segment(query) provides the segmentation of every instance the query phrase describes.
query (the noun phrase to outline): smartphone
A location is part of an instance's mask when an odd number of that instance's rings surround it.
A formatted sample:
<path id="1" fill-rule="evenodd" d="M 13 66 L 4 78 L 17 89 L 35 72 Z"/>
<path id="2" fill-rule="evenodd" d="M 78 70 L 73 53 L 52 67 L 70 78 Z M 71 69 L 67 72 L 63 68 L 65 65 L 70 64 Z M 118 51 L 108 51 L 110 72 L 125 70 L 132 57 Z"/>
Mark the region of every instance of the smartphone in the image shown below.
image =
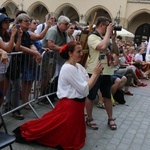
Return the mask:
<path id="1" fill-rule="evenodd" d="M 19 24 L 15 24 L 15 26 L 18 30 L 20 27 L 20 25 Z"/>
<path id="2" fill-rule="evenodd" d="M 51 14 L 49 12 L 47 15 L 47 20 L 49 20 L 51 16 Z"/>

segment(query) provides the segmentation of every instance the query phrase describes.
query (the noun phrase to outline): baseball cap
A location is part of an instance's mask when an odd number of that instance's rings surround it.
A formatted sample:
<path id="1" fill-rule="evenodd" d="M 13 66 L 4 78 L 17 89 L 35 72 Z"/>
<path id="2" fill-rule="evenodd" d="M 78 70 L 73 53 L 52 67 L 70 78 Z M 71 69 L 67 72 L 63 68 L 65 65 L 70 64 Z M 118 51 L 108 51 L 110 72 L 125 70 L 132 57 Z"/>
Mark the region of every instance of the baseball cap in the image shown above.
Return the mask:
<path id="1" fill-rule="evenodd" d="M 8 22 L 13 22 L 15 20 L 13 18 L 9 18 L 6 14 L 2 13 L 0 13 L 0 23 L 1 23 L 6 20 L 10 21 Z"/>

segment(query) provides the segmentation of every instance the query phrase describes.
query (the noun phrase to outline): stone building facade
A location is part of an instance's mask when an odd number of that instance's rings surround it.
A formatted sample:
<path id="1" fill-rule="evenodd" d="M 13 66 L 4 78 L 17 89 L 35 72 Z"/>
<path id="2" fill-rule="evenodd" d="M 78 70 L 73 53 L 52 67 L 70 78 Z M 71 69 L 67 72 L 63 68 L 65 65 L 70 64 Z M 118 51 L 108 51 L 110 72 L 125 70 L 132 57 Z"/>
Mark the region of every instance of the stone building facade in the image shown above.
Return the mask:
<path id="1" fill-rule="evenodd" d="M 17 9 L 26 11 L 32 18 L 39 19 L 41 23 L 42 21 L 43 23 L 45 15 L 49 12 L 53 12 L 57 17 L 61 15 L 65 15 L 69 17 L 71 21 L 76 20 L 83 24 L 89 24 L 93 21 L 94 15 L 98 16 L 102 15 L 106 16 L 112 20 L 113 21 L 116 19 L 120 19 L 120 25 L 121 25 L 126 29 L 134 34 L 135 34 L 135 39 L 134 39 L 136 43 L 140 43 L 142 41 L 148 40 L 150 35 L 150 0 L 91 0 L 38 0 L 40 1 L 34 0 L 1 0 L 0 2 L 0 6 L 5 7 L 7 12 L 10 17 L 14 17 L 17 10 Z"/>

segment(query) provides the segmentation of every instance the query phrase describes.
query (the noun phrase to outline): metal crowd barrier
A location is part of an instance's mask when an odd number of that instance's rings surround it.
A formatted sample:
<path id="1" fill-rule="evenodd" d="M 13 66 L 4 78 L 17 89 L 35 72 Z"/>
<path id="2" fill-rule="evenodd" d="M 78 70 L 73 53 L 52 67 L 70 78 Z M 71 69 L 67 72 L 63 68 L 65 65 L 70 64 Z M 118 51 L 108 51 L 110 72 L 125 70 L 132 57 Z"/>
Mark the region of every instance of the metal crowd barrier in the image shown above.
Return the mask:
<path id="1" fill-rule="evenodd" d="M 54 106 L 49 96 L 56 94 L 56 91 L 51 91 L 43 93 L 45 94 L 40 94 L 42 82 L 46 79 L 46 75 L 48 77 L 47 80 L 47 89 L 49 84 L 50 85 L 51 85 L 51 81 L 55 67 L 55 62 L 52 51 L 44 51 L 42 54 L 42 60 L 40 64 L 35 63 L 33 56 L 28 54 L 28 55 L 22 52 L 13 52 L 8 54 L 10 59 L 9 64 L 5 65 L 3 74 L 5 78 L 4 80 L 0 81 L 4 83 L 4 86 L 0 88 L 2 88 L 4 96 L 4 101 L 1 107 L 2 115 L 3 116 L 5 116 L 17 110 L 19 110 L 27 106 L 29 106 L 33 112 L 38 118 L 39 116 L 36 110 L 32 105 L 33 102 L 37 102 L 37 103 L 41 102 L 45 97 L 50 104 L 53 109 L 55 107 Z M 19 104 L 16 108 L 13 106 L 10 110 L 9 108 L 12 104 L 13 103 L 11 98 L 14 96 L 14 91 L 18 92 L 20 93 L 18 101 L 20 101 L 17 103 L 20 103 L 22 88 L 23 87 L 22 82 L 22 77 L 26 80 L 30 79 L 34 79 L 33 83 L 27 82 L 25 80 L 24 84 L 28 90 L 28 92 L 30 88 L 30 94 L 29 92 L 30 101 L 29 99 L 24 103 Z M 11 88 L 16 84 L 18 86 L 15 90 L 15 89 Z M 8 111 L 6 112 L 2 111 L 8 107 Z M 30 69 L 30 73 L 26 70 Z M 33 89 L 31 91 L 31 84 Z M 45 65 L 46 65 L 45 71 L 44 69 Z M 25 79 L 24 75 L 27 76 Z M 48 70 L 48 67 L 52 67 L 50 68 Z M 50 74 L 45 74 L 46 72 Z M 5 83 L 9 83 L 9 85 L 7 84 Z M 17 96 L 18 93 L 15 95 Z M 10 104 L 7 106 L 5 105 Z M 23 92 L 26 93 L 26 92 L 27 91 Z"/>

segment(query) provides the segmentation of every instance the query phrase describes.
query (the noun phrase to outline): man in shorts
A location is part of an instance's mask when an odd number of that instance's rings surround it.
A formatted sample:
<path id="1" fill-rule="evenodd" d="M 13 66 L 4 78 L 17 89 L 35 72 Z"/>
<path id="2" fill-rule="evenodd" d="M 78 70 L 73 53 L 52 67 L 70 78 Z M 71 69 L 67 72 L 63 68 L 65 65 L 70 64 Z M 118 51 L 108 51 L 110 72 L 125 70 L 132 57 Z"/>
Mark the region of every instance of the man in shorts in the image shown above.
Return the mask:
<path id="1" fill-rule="evenodd" d="M 93 106 L 93 102 L 95 99 L 99 88 L 100 90 L 104 99 L 105 106 L 108 117 L 108 124 L 110 128 L 110 129 L 115 130 L 117 129 L 117 125 L 115 124 L 114 119 L 112 115 L 112 110 L 111 91 L 111 77 L 114 73 L 114 63 L 112 57 L 112 53 L 119 54 L 117 45 L 116 44 L 115 40 L 116 36 L 116 32 L 112 29 L 114 29 L 114 25 L 115 24 L 111 23 L 109 19 L 103 16 L 97 18 L 96 26 L 95 30 L 88 38 L 89 54 L 89 58 L 87 64 L 87 71 L 90 77 L 92 75 L 93 71 L 94 68 L 100 59 L 102 63 L 104 68 L 103 73 L 99 78 L 94 86 L 90 91 L 88 96 L 86 100 L 86 105 L 87 115 L 86 122 L 87 126 L 97 131 L 98 127 L 94 122 L 93 124 L 92 112 Z M 111 40 L 111 44 L 110 46 L 110 42 Z"/>

